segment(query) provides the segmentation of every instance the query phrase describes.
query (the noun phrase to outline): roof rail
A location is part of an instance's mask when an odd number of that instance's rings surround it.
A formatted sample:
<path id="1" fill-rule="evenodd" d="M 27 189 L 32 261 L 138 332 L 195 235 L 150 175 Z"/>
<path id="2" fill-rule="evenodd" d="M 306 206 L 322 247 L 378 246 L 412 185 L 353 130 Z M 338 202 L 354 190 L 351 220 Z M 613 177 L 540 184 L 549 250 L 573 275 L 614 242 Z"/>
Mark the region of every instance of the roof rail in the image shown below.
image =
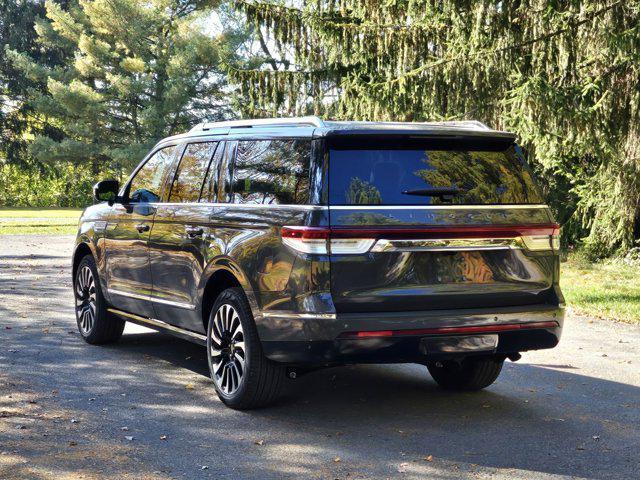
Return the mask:
<path id="1" fill-rule="evenodd" d="M 203 131 L 220 128 L 247 128 L 262 127 L 285 126 L 311 126 L 320 128 L 325 126 L 324 122 L 318 116 L 308 116 L 304 117 L 279 118 L 259 119 L 238 120 L 215 122 L 207 122 L 201 123 L 193 127 L 190 131 Z"/>

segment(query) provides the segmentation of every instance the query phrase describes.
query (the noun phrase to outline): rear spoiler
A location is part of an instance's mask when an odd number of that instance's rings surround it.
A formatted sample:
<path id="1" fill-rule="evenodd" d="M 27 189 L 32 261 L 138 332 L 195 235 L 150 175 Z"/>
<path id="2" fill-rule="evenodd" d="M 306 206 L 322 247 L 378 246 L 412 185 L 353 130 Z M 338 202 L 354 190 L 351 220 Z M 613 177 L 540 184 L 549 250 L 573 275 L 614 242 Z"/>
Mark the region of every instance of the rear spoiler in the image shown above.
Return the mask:
<path id="1" fill-rule="evenodd" d="M 429 133 L 421 132 L 414 134 L 405 131 L 394 133 L 366 130 L 350 130 L 348 131 L 331 131 L 325 136 L 329 148 L 340 149 L 430 149 L 449 150 L 453 149 L 504 150 L 515 143 L 515 135 L 505 132 L 445 132 L 441 131 Z"/>

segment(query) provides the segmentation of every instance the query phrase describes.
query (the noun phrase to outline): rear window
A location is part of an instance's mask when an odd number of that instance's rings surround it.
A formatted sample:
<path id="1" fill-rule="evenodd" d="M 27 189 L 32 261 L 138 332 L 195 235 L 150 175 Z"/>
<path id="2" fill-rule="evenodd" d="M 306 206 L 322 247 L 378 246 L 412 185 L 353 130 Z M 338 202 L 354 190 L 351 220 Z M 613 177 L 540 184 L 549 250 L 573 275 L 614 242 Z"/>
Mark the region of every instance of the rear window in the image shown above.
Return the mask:
<path id="1" fill-rule="evenodd" d="M 512 145 L 507 150 L 493 151 L 473 150 L 383 149 L 331 149 L 329 165 L 329 196 L 331 205 L 407 205 L 442 204 L 484 205 L 489 204 L 531 204 L 544 203 L 519 147 Z"/>

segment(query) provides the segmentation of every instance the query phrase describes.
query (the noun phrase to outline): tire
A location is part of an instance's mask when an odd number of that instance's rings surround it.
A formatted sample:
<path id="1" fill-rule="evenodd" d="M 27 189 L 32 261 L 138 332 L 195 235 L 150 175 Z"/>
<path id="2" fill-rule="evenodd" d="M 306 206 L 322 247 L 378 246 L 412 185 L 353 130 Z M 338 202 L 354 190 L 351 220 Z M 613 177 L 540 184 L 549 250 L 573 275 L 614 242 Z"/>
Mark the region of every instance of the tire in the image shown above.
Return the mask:
<path id="1" fill-rule="evenodd" d="M 492 384 L 498 377 L 501 371 L 504 361 L 491 357 L 482 357 L 480 358 L 467 358 L 460 362 L 453 361 L 435 362 L 427 364 L 428 371 L 439 386 L 447 390 L 468 391 L 477 391 L 485 388 Z"/>
<path id="2" fill-rule="evenodd" d="M 75 306 L 76 317 L 78 329 L 82 337 L 87 343 L 95 345 L 111 343 L 117 341 L 123 333 L 125 321 L 118 318 L 108 312 L 106 302 L 102 294 L 99 277 L 95 262 L 91 255 L 86 255 L 81 260 L 76 271 L 73 284 L 74 288 Z"/>
<path id="3" fill-rule="evenodd" d="M 285 368 L 269 360 L 264 356 L 248 301 L 241 288 L 230 288 L 222 292 L 216 300 L 210 312 L 207 331 L 207 355 L 211 379 L 213 380 L 218 396 L 223 403 L 233 409 L 246 410 L 266 406 L 278 398 L 285 379 Z"/>

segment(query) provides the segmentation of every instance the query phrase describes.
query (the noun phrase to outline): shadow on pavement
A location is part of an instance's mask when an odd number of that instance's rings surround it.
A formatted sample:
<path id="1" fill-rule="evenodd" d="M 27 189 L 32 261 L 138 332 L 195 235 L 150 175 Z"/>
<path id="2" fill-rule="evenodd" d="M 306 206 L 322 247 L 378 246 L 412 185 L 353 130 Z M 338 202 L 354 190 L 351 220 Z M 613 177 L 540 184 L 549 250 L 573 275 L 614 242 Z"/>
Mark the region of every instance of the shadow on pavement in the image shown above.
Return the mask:
<path id="1" fill-rule="evenodd" d="M 390 451 L 419 458 L 429 455 L 450 461 L 499 468 L 513 468 L 553 474 L 591 476 L 599 478 L 623 476 L 619 465 L 627 465 L 629 476 L 634 474 L 631 445 L 640 446 L 638 407 L 640 388 L 566 371 L 575 368 L 569 365 L 539 365 L 506 363 L 502 376 L 494 387 L 478 393 L 449 393 L 438 388 L 422 366 L 364 365 L 327 369 L 313 372 L 289 382 L 286 394 L 279 403 L 270 408 L 244 413 L 225 410 L 219 402 L 201 404 L 204 409 L 212 409 L 226 417 L 244 416 L 253 420 L 238 432 L 249 437 L 258 430 L 273 428 L 292 432 L 292 443 L 307 444 L 312 451 L 318 448 L 316 433 L 321 432 L 325 440 L 333 440 L 347 451 L 358 451 L 359 462 L 374 458 L 386 459 Z M 108 347 L 116 353 L 123 352 L 160 359 L 178 368 L 185 368 L 208 379 L 205 349 L 159 333 L 126 335 L 119 344 Z M 611 401 L 618 406 L 617 416 L 611 418 Z M 209 395 L 214 396 L 213 387 L 209 385 Z"/>

